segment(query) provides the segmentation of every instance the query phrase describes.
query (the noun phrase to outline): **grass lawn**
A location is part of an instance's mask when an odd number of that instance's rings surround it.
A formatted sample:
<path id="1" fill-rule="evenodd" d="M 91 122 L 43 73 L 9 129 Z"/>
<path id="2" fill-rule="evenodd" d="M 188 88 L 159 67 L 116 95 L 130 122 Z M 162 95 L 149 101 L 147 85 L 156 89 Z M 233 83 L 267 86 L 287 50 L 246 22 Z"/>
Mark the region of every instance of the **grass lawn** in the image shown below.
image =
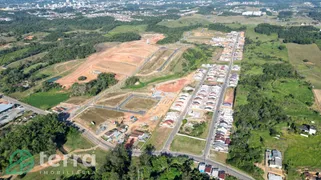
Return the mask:
<path id="1" fill-rule="evenodd" d="M 37 63 L 35 64 L 30 66 L 24 69 L 24 73 L 26 74 L 30 72 L 31 70 L 36 68 L 36 67 L 41 65 L 45 65 L 47 63 Z"/>
<path id="2" fill-rule="evenodd" d="M 212 159 L 219 162 L 226 164 L 226 160 L 228 155 L 227 153 L 219 152 L 212 150 L 210 152 L 210 156 L 209 154 L 210 159 Z"/>
<path id="3" fill-rule="evenodd" d="M 150 139 L 144 144 L 152 144 L 156 149 L 157 150 L 161 150 L 163 148 L 164 144 L 168 138 L 172 130 L 171 128 L 168 128 L 157 126 L 155 130 L 154 130 Z"/>
<path id="4" fill-rule="evenodd" d="M 69 93 L 64 92 L 60 92 L 53 90 L 54 91 L 44 92 L 40 92 L 32 94 L 29 96 L 21 100 L 33 106 L 43 109 L 48 109 L 60 103 L 61 102 L 66 101 L 69 97 Z"/>
<path id="5" fill-rule="evenodd" d="M 74 153 L 80 156 L 82 155 L 89 154 L 95 154 L 96 156 L 96 169 L 99 169 L 103 164 L 106 160 L 106 155 L 108 152 L 99 148 L 96 148 L 98 149 L 87 151 Z"/>
<path id="6" fill-rule="evenodd" d="M 147 25 L 120 25 L 122 26 L 118 26 L 113 29 L 106 34 L 107 36 L 110 35 L 116 34 L 119 33 L 125 33 L 130 32 L 139 33 L 137 34 L 141 33 L 145 32 L 145 31 L 147 27 Z"/>
<path id="7" fill-rule="evenodd" d="M 65 144 L 64 143 L 64 147 L 66 147 L 69 152 L 78 149 L 88 149 L 94 146 L 94 145 L 82 136 L 81 135 L 81 134 L 77 132 L 75 133 L 72 132 L 67 135 L 67 140 Z"/>
<path id="8" fill-rule="evenodd" d="M 43 57 L 47 54 L 47 52 L 43 52 L 38 54 L 19 60 L 9 64 L 8 66 L 7 64 L 7 67 L 11 67 L 12 68 L 16 67 L 21 64 L 23 64 L 29 61 L 34 61 L 39 59 Z"/>
<path id="9" fill-rule="evenodd" d="M 320 89 L 321 87 L 321 83 L 320 79 L 321 75 L 321 52 L 319 48 L 315 44 L 305 45 L 301 45 L 292 43 L 288 43 L 287 46 L 288 51 L 289 59 L 291 63 L 298 71 L 301 75 L 305 76 L 307 81 L 311 82 L 315 87 L 316 89 Z M 306 62 L 302 61 L 305 60 Z"/>
<path id="10" fill-rule="evenodd" d="M 185 16 L 180 18 L 176 20 L 166 20 L 159 23 L 157 24 L 160 25 L 161 25 L 173 28 L 177 27 L 181 27 L 194 25 L 198 24 L 207 25 L 211 23 L 209 20 L 207 20 L 205 16 L 197 14 L 190 16 Z"/>
<path id="11" fill-rule="evenodd" d="M 175 136 L 170 148 L 171 151 L 179 152 L 183 152 L 197 155 L 201 155 L 202 154 L 206 144 L 206 141 L 199 140 L 183 136 Z"/>
<path id="12" fill-rule="evenodd" d="M 15 59 L 15 58 L 19 58 L 20 57 L 30 49 L 28 48 L 24 48 L 19 50 L 0 56 L 0 65 L 2 65 L 11 61 Z"/>

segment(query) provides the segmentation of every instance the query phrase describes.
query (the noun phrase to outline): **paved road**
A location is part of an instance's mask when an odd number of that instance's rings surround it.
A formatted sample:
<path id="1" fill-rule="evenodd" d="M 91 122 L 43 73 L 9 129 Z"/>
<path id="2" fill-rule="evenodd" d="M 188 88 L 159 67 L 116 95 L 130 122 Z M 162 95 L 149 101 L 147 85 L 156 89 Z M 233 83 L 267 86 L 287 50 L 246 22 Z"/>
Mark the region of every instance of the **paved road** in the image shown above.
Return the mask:
<path id="1" fill-rule="evenodd" d="M 198 84 L 193 93 L 193 94 L 187 103 L 187 104 L 184 109 L 177 121 L 176 124 L 167 140 L 164 145 L 163 149 L 164 151 L 169 150 L 171 144 L 175 136 L 178 132 L 182 123 L 182 121 L 186 115 L 189 108 L 188 108 L 191 103 L 193 100 L 199 89 L 204 82 L 206 78 L 207 72 L 208 74 L 208 68 L 203 78 L 202 79 Z"/>
<path id="2" fill-rule="evenodd" d="M 204 158 L 207 158 L 210 152 L 211 146 L 213 141 L 213 137 L 216 131 L 215 126 L 216 122 L 217 123 L 219 116 L 219 111 L 223 101 L 224 96 L 226 89 L 228 86 L 228 82 L 229 78 L 232 68 L 233 63 L 235 56 L 234 56 L 236 49 L 239 37 L 238 35 L 236 43 L 234 45 L 230 62 L 228 72 L 225 78 L 224 84 L 223 84 L 220 96 L 218 101 L 216 105 L 216 111 L 214 112 L 212 120 L 210 126 L 209 133 L 204 151 Z"/>
<path id="3" fill-rule="evenodd" d="M 164 68 L 172 58 L 181 48 L 177 48 L 179 49 L 175 49 L 175 50 L 167 59 L 161 66 L 162 67 L 160 67 L 156 70 L 159 72 L 163 70 Z"/>
<path id="4" fill-rule="evenodd" d="M 92 105 L 92 107 L 103 109 L 105 109 L 113 111 L 123 112 L 135 114 L 143 115 L 147 112 L 145 111 L 141 111 L 143 110 L 137 111 L 135 111 L 124 109 L 117 107 L 111 107 L 100 105 Z"/>
<path id="5" fill-rule="evenodd" d="M 25 109 L 30 110 L 38 114 L 40 114 L 45 115 L 49 113 L 43 110 L 27 104 L 19 101 L 13 98 L 3 95 L 2 94 L 2 98 L 11 103 L 18 104 L 22 105 Z"/>

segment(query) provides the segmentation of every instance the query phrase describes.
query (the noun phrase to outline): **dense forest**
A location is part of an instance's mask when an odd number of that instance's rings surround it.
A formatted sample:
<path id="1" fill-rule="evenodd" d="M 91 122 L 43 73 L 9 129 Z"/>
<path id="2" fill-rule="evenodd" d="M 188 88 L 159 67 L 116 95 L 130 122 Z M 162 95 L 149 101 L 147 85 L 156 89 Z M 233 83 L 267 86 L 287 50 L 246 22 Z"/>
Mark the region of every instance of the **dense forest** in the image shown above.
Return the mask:
<path id="1" fill-rule="evenodd" d="M 9 161 L 9 157 L 12 153 L 18 149 L 26 149 L 32 154 L 37 154 L 41 152 L 45 152 L 49 154 L 54 154 L 57 148 L 58 148 L 65 143 L 67 134 L 71 129 L 65 123 L 58 121 L 58 116 L 51 114 L 44 116 L 39 116 L 35 117 L 32 121 L 23 125 L 17 125 L 10 131 L 1 137 L 0 138 L 0 169 L 2 170 L 8 166 Z"/>
<path id="2" fill-rule="evenodd" d="M 225 32 L 227 33 L 233 31 L 242 31 L 246 30 L 246 27 L 244 26 L 242 26 L 238 28 L 232 28 L 223 24 L 219 23 L 214 23 L 216 24 L 210 24 L 208 28 L 209 30 L 213 30 L 218 31 Z"/>
<path id="3" fill-rule="evenodd" d="M 308 15 L 310 17 L 317 21 L 321 21 L 321 12 L 313 11 L 314 12 L 309 12 Z"/>
<path id="4" fill-rule="evenodd" d="M 282 39 L 284 43 L 288 43 L 291 42 L 301 44 L 309 44 L 317 42 L 315 41 L 321 39 L 321 33 L 318 28 L 311 26 L 296 26 L 288 27 L 273 25 L 268 24 L 264 23 L 265 24 L 260 24 L 255 28 L 255 32 L 263 34 L 272 35 L 270 34 L 274 33 L 278 34 L 278 37 Z"/>
<path id="5" fill-rule="evenodd" d="M 254 165 L 254 163 L 261 162 L 263 158 L 264 148 L 250 148 L 248 141 L 251 135 L 251 130 L 270 130 L 271 135 L 275 135 L 274 126 L 280 123 L 290 123 L 291 119 L 284 112 L 282 107 L 278 105 L 271 99 L 263 95 L 261 90 L 264 86 L 263 84 L 271 80 L 275 80 L 279 78 L 295 77 L 294 71 L 290 64 L 284 63 L 272 65 L 264 63 L 263 68 L 264 75 L 246 75 L 241 79 L 240 84 L 251 89 L 247 98 L 248 103 L 245 105 L 238 106 L 234 114 L 234 119 L 236 127 L 236 131 L 232 137 L 232 142 L 229 149 L 229 157 L 227 162 L 257 176 L 262 176 L 262 170 Z"/>
<path id="6" fill-rule="evenodd" d="M 200 173 L 197 168 L 193 168 L 194 161 L 185 156 L 172 157 L 171 155 L 165 154 L 158 156 L 152 155 L 153 147 L 149 146 L 146 149 L 139 157 L 132 157 L 131 154 L 132 154 L 131 149 L 127 149 L 122 145 L 118 145 L 116 148 L 109 152 L 105 158 L 105 162 L 100 169 L 96 170 L 96 172 L 90 175 L 85 174 L 83 175 L 76 175 L 67 179 L 105 180 L 116 179 L 130 180 L 131 179 L 159 179 L 196 180 L 200 180 L 209 179 L 208 174 Z"/>
<path id="7" fill-rule="evenodd" d="M 82 84 L 76 83 L 72 85 L 71 90 L 72 91 L 71 95 L 73 96 L 92 95 L 96 95 L 105 89 L 106 89 L 111 86 L 116 84 L 117 82 L 117 80 L 115 78 L 115 74 L 106 73 L 102 73 L 98 75 L 97 79 L 91 81 L 87 83 Z"/>

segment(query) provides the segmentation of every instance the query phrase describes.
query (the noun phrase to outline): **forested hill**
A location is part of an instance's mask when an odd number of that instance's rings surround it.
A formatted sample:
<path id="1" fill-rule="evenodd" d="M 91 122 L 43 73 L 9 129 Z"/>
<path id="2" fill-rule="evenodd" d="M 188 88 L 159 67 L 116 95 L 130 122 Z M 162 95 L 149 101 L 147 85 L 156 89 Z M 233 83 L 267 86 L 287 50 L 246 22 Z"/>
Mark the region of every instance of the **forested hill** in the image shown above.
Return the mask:
<path id="1" fill-rule="evenodd" d="M 289 27 L 273 25 L 264 23 L 265 24 L 260 24 L 255 28 L 255 32 L 268 35 L 269 35 L 273 33 L 277 33 L 279 38 L 283 39 L 283 42 L 287 43 L 291 42 L 301 44 L 309 44 L 314 43 L 318 40 L 321 40 L 321 34 L 320 29 L 317 28 L 313 26 L 293 26 Z"/>

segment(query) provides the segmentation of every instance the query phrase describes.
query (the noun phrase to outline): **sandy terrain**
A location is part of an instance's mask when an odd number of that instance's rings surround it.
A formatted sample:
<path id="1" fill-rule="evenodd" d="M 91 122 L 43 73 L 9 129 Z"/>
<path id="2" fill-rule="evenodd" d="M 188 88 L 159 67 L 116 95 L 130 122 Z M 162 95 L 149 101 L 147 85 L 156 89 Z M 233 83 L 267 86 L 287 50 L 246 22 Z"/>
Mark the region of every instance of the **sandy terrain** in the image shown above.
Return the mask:
<path id="1" fill-rule="evenodd" d="M 226 103 L 233 104 L 234 100 L 234 89 L 230 88 L 228 88 L 225 94 L 224 101 L 223 103 Z"/>
<path id="2" fill-rule="evenodd" d="M 318 107 L 321 112 L 321 89 L 314 89 L 313 91 L 315 96 L 315 100 Z"/>
<path id="3" fill-rule="evenodd" d="M 88 57 L 87 60 L 72 73 L 56 81 L 66 88 L 70 88 L 73 83 L 78 82 L 78 76 L 86 76 L 87 80 L 81 82 L 87 82 L 97 78 L 98 74 L 102 72 L 108 72 L 115 73 L 117 78 L 120 80 L 124 78 L 133 74 L 137 68 L 143 63 L 145 59 L 152 55 L 159 47 L 154 44 L 165 36 L 158 34 L 148 35 L 144 35 L 141 40 L 137 41 L 122 43 L 118 45 L 100 52 L 94 54 Z M 146 43 L 147 39 L 149 40 L 149 44 Z"/>
<path id="4" fill-rule="evenodd" d="M 174 80 L 167 82 L 162 83 L 156 86 L 156 90 L 162 91 L 165 92 L 179 92 L 182 88 L 188 84 L 190 84 L 192 79 L 190 74 L 188 77 L 179 79 L 178 80 Z"/>

